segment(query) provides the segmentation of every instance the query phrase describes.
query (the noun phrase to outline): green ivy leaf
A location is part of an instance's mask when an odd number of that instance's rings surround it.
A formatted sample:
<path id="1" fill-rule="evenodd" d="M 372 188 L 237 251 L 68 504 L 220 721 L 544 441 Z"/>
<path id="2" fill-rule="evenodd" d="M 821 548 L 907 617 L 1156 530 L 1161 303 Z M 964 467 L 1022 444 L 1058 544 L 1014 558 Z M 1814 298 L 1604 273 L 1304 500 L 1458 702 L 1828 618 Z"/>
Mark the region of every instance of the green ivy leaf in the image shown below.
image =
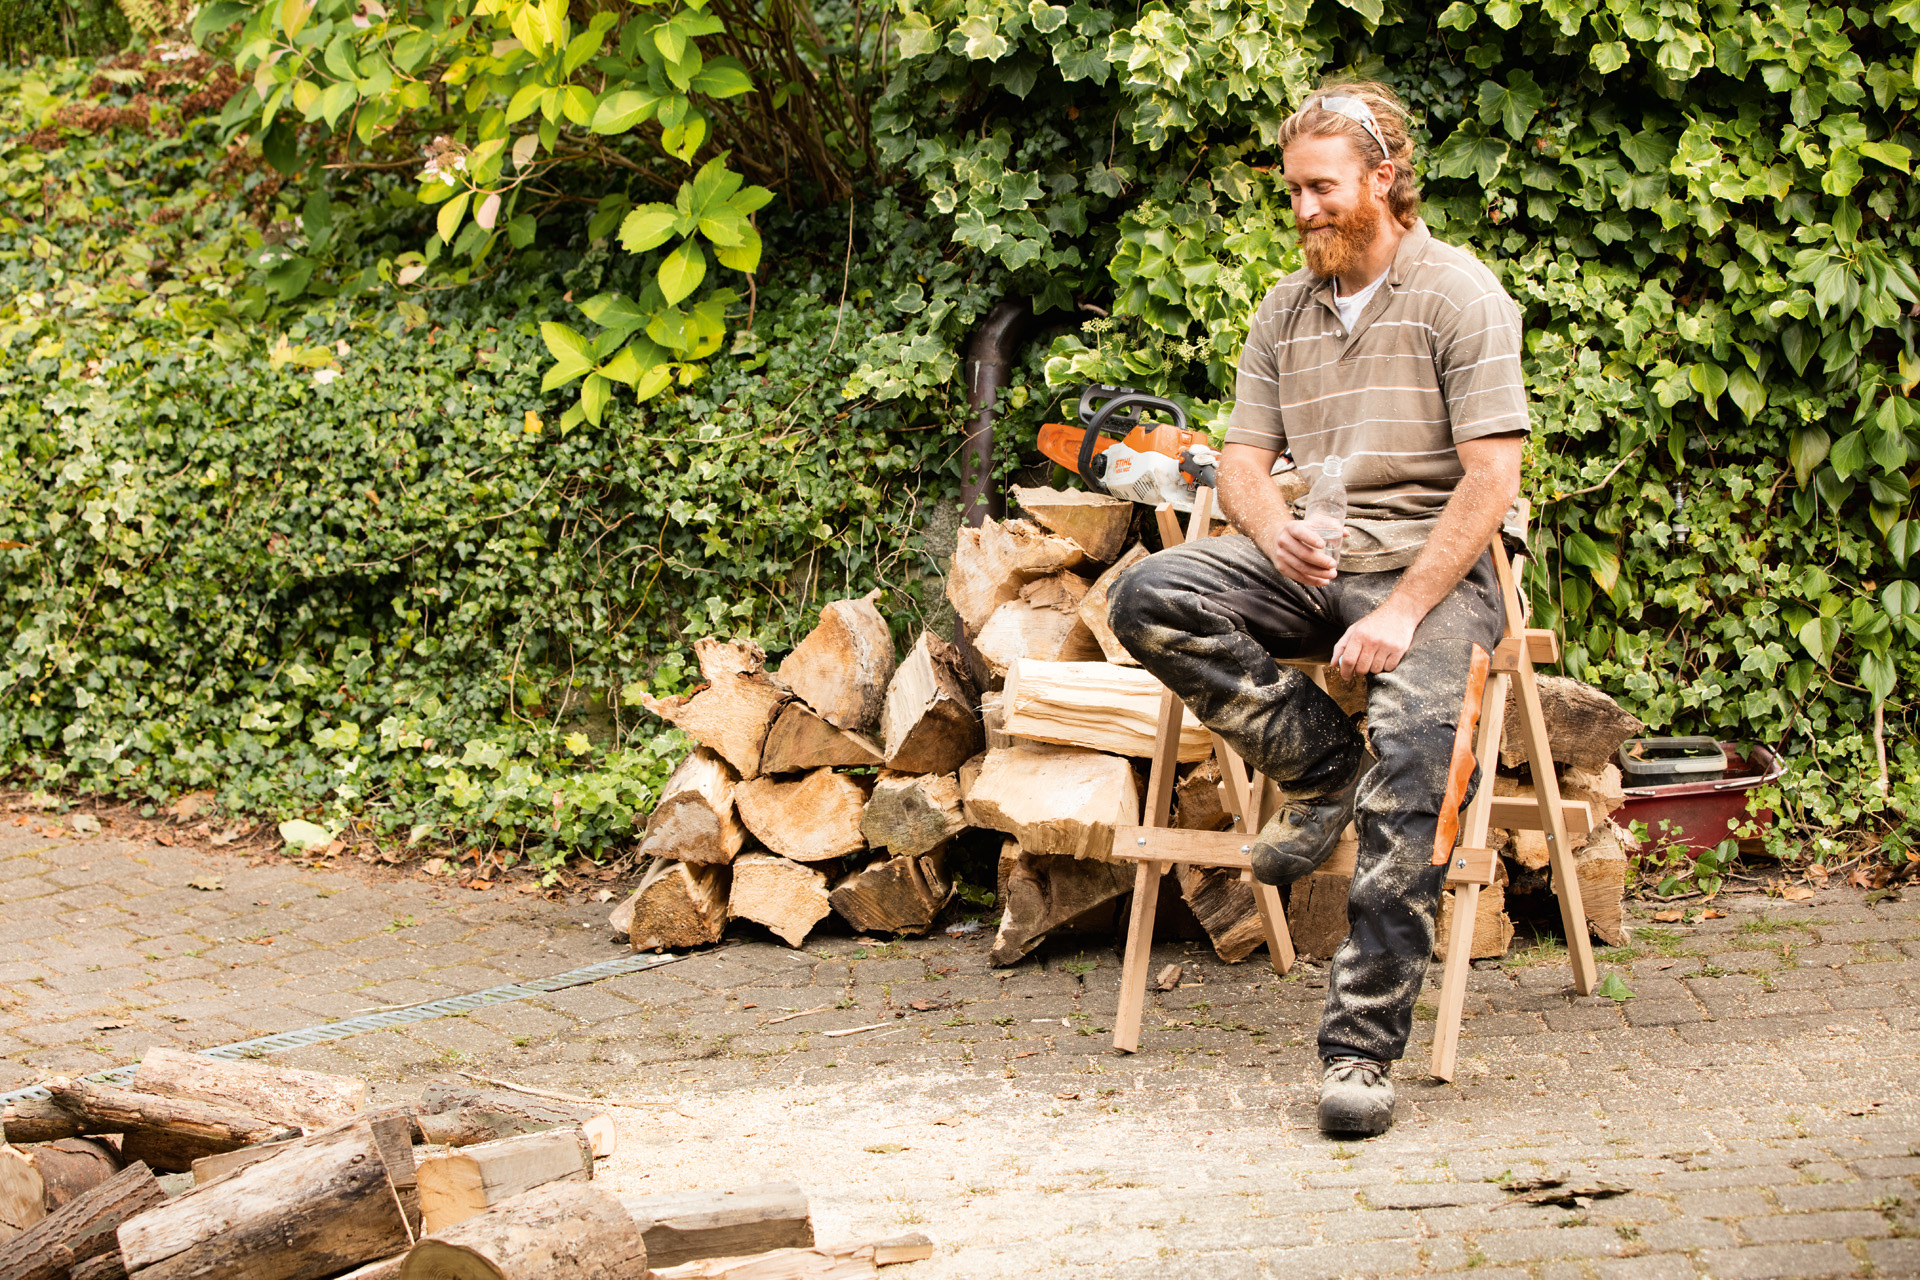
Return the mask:
<path id="1" fill-rule="evenodd" d="M 1545 103 L 1545 97 L 1531 73 L 1525 70 L 1517 70 L 1509 74 L 1507 84 L 1504 88 L 1490 80 L 1481 83 L 1478 94 L 1478 111 L 1481 122 L 1488 125 L 1499 119 L 1510 138 L 1517 140 L 1523 137 L 1527 126 Z"/>
<path id="2" fill-rule="evenodd" d="M 1867 464 L 1867 450 L 1864 432 L 1857 429 L 1848 433 L 1834 444 L 1828 460 L 1835 473 L 1843 479 L 1848 479 L 1856 472 L 1863 470 Z"/>
<path id="3" fill-rule="evenodd" d="M 1870 694 L 1875 704 L 1883 703 L 1897 686 L 1897 672 L 1891 656 L 1868 652 L 1862 655 L 1860 662 L 1860 681 Z"/>
<path id="4" fill-rule="evenodd" d="M 1745 365 L 1739 365 L 1728 376 L 1728 390 L 1735 404 L 1749 422 L 1754 421 L 1766 406 L 1768 397 L 1767 387 Z"/>
<path id="5" fill-rule="evenodd" d="M 1719 398 L 1727 389 L 1729 382 L 1727 374 L 1718 365 L 1708 362 L 1696 362 L 1689 368 L 1688 381 L 1702 397 L 1702 402 L 1709 415 L 1717 420 Z"/>
<path id="6" fill-rule="evenodd" d="M 1810 619 L 1797 630 L 1796 637 L 1811 656 L 1823 667 L 1830 668 L 1832 659 L 1841 638 L 1842 628 L 1839 618 L 1817 616 Z"/>
<path id="7" fill-rule="evenodd" d="M 1383 0 L 1340 0 L 1340 2 L 1360 15 L 1368 24 L 1370 28 L 1377 26 L 1383 15 Z"/>
<path id="8" fill-rule="evenodd" d="M 1477 9 L 1461 0 L 1453 0 L 1439 17 L 1437 24 L 1439 28 L 1449 30 L 1465 30 L 1472 26 L 1478 15 Z"/>
<path id="9" fill-rule="evenodd" d="M 1454 131 L 1432 155 L 1432 173 L 1442 177 L 1476 177 L 1483 186 L 1491 187 L 1508 159 L 1510 148 L 1507 142 L 1488 136 L 1475 127 L 1463 126 Z"/>
<path id="10" fill-rule="evenodd" d="M 1896 143 L 1884 142 L 1865 142 L 1857 144 L 1855 149 L 1862 155 L 1875 160 L 1904 174 L 1910 172 L 1911 152 L 1906 146 Z"/>
<path id="11" fill-rule="evenodd" d="M 1609 74 L 1618 70 L 1627 63 L 1629 56 L 1627 47 L 1623 42 L 1610 41 L 1594 44 L 1590 50 L 1589 57 L 1592 64 L 1602 75 Z"/>
<path id="12" fill-rule="evenodd" d="M 1902 519 L 1887 533 L 1887 546 L 1899 567 L 1904 570 L 1916 553 L 1920 553 L 1920 522 L 1909 519 Z"/>

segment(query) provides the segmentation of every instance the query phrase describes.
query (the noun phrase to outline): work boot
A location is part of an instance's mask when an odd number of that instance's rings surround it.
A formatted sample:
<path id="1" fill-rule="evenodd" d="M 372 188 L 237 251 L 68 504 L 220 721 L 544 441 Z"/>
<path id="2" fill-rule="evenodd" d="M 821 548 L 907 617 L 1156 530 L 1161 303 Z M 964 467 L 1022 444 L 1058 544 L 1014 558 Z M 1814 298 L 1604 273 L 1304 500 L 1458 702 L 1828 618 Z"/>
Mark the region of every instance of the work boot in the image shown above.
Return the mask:
<path id="1" fill-rule="evenodd" d="M 1387 1077 L 1388 1064 L 1352 1055 L 1341 1055 L 1325 1061 L 1319 1100 L 1318 1114 L 1320 1129 L 1327 1134 L 1378 1135 L 1389 1128 L 1393 1121 L 1394 1089 Z"/>
<path id="2" fill-rule="evenodd" d="M 1264 884 L 1285 887 L 1313 872 L 1330 858 L 1341 834 L 1353 819 L 1355 800 L 1363 769 L 1346 786 L 1318 798 L 1287 798 L 1259 831 L 1249 851 L 1253 875 Z"/>

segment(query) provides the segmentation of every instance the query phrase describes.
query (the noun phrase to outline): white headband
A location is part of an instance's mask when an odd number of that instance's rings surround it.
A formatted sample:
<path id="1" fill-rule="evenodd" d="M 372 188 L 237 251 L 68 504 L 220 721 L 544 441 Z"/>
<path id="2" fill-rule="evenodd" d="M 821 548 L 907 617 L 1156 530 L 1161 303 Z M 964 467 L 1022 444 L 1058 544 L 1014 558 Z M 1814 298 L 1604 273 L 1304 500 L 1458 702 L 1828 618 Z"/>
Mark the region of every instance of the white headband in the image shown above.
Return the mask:
<path id="1" fill-rule="evenodd" d="M 1314 99 L 1309 99 L 1304 109 L 1310 109 L 1317 105 L 1322 109 L 1338 114 L 1361 125 L 1380 147 L 1385 158 L 1392 159 L 1392 153 L 1377 126 L 1375 115 L 1365 101 L 1359 98 L 1345 95 L 1320 95 Z"/>

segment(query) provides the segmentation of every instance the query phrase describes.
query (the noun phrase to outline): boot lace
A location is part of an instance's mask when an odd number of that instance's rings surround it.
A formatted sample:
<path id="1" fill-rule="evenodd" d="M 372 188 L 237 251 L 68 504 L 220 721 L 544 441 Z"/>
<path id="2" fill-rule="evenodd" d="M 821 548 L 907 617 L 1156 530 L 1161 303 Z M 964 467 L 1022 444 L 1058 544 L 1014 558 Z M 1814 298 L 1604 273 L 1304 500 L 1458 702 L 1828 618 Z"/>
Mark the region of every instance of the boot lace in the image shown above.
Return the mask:
<path id="1" fill-rule="evenodd" d="M 1358 1075 L 1361 1086 L 1369 1087 L 1378 1084 L 1385 1073 L 1385 1067 L 1379 1062 L 1358 1057 L 1341 1057 L 1328 1060 L 1324 1079 L 1345 1083 Z"/>

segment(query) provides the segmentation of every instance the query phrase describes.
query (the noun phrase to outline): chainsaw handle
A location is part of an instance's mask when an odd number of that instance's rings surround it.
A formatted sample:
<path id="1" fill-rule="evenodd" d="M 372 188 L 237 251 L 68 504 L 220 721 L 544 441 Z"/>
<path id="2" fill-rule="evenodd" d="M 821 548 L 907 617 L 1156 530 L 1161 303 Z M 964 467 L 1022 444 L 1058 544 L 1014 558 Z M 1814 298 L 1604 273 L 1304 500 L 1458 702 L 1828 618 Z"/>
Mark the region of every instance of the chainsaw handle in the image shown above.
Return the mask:
<path id="1" fill-rule="evenodd" d="M 1163 398 L 1136 391 L 1126 390 L 1107 399 L 1093 414 L 1082 433 L 1076 470 L 1087 487 L 1096 493 L 1111 494 L 1103 482 L 1092 474 L 1091 465 L 1096 441 L 1108 420 L 1120 412 L 1136 405 L 1171 411 L 1177 420 L 1177 426 L 1183 430 L 1187 427 L 1187 416 L 1179 406 Z M 1090 387 L 1083 393 L 1082 404 L 1099 391 L 1112 389 L 1101 387 Z M 1133 414 L 1125 420 L 1138 423 L 1138 414 Z"/>

